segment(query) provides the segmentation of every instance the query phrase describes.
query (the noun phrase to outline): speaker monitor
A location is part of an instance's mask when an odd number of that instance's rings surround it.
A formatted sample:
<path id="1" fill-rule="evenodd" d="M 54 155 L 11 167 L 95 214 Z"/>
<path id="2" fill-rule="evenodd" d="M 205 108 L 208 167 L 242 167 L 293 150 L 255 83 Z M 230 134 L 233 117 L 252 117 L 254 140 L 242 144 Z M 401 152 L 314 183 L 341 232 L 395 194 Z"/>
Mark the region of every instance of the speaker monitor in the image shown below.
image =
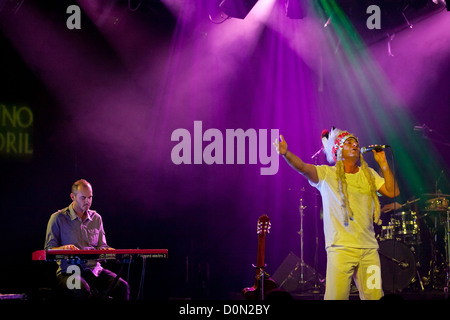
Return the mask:
<path id="1" fill-rule="evenodd" d="M 289 292 L 293 292 L 302 291 L 313 287 L 316 279 L 316 273 L 313 268 L 312 268 L 305 263 L 303 265 L 303 278 L 301 272 L 302 274 L 301 259 L 291 252 L 288 255 L 272 276 L 272 279 L 277 283 L 280 288 L 285 290 Z M 319 275 L 320 279 L 322 277 Z"/>

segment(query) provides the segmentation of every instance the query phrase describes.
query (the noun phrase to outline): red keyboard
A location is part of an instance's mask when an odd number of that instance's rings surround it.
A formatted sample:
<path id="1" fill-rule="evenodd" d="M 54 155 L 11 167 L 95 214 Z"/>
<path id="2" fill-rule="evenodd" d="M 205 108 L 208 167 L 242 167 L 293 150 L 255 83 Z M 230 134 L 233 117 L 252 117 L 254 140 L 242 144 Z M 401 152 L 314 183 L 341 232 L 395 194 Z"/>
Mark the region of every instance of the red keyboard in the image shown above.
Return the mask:
<path id="1" fill-rule="evenodd" d="M 32 260 L 39 261 L 49 261 L 69 259 L 94 259 L 105 260 L 125 258 L 131 256 L 136 256 L 148 258 L 168 258 L 168 249 L 122 249 L 100 250 L 56 250 L 50 249 L 48 250 L 39 250 L 32 253 Z"/>

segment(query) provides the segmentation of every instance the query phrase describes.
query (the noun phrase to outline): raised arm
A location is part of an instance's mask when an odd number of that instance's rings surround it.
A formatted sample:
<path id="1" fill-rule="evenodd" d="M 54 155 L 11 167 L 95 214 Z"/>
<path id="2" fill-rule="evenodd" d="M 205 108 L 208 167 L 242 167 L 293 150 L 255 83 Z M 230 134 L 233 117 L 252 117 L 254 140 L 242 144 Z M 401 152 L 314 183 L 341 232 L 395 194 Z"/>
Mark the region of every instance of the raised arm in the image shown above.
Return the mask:
<path id="1" fill-rule="evenodd" d="M 385 152 L 383 151 L 377 151 L 373 150 L 374 158 L 379 165 L 386 183 L 382 185 L 379 191 L 381 194 L 390 198 L 393 198 L 399 195 L 400 192 L 397 183 L 386 159 Z"/>
<path id="2" fill-rule="evenodd" d="M 301 174 L 307 179 L 314 183 L 318 183 L 319 180 L 316 168 L 314 165 L 305 163 L 297 156 L 293 153 L 288 150 L 287 144 L 283 136 L 280 134 L 280 141 L 275 140 L 274 145 L 278 152 L 287 162 L 291 167 Z"/>

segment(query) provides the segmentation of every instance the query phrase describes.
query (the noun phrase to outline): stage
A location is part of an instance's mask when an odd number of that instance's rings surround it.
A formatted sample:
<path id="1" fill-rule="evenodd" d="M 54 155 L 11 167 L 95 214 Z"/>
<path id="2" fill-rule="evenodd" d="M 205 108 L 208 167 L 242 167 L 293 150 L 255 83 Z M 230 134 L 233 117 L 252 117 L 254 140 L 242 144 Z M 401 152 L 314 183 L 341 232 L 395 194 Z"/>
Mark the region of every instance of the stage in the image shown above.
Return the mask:
<path id="1" fill-rule="evenodd" d="M 141 282 L 142 262 L 132 262 L 129 275 L 132 300 L 238 300 L 242 290 L 255 284 L 255 265 L 269 274 L 297 300 L 323 300 L 323 294 L 298 293 L 299 266 L 307 266 L 304 277 L 324 280 L 327 268 L 326 233 L 335 220 L 325 208 L 329 199 L 346 199 L 342 179 L 336 197 L 324 199 L 314 175 L 305 175 L 295 157 L 314 168 L 336 168 L 327 158 L 326 133 L 340 128 L 354 138 L 353 152 L 362 156 L 354 169 L 371 188 L 352 188 L 372 197 L 366 218 L 375 212 L 370 206 L 380 203 L 382 225 L 363 224 L 369 229 L 372 249 L 376 240 L 380 245 L 381 269 L 369 269 L 399 291 L 395 293 L 405 300 L 445 300 L 449 266 L 450 138 L 447 133 L 450 120 L 450 36 L 450 14 L 445 1 L 389 0 L 366 1 L 208 0 L 0 0 L 0 187 L 0 292 L 5 300 L 26 297 L 25 303 L 54 299 L 56 263 L 32 260 L 32 252 L 46 249 L 51 215 L 74 204 L 72 185 L 81 178 L 91 183 L 90 209 L 100 215 L 103 231 L 81 228 L 83 239 L 104 241 L 78 249 L 167 249 L 166 259 L 147 259 L 144 287 Z M 388 179 L 401 193 L 379 193 L 370 177 L 385 175 L 387 166 L 395 179 Z M 266 215 L 272 224 L 262 247 L 258 226 L 259 217 Z M 115 273 L 120 270 L 121 262 L 102 262 Z M 363 161 L 373 170 L 372 176 L 363 174 Z M 344 153 L 344 140 L 332 146 Z M 347 216 L 353 204 L 342 208 Z M 83 228 L 91 221 L 80 218 Z M 385 155 L 380 167 L 378 153 Z M 350 300 L 358 300 L 352 290 Z"/>

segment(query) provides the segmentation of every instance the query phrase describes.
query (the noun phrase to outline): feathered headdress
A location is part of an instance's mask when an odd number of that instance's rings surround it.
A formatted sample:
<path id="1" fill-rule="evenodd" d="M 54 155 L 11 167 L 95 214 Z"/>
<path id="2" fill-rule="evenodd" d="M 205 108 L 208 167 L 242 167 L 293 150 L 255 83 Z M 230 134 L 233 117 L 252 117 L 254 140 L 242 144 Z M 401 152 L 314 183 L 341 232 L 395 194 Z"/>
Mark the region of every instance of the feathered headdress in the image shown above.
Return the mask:
<path id="1" fill-rule="evenodd" d="M 353 138 L 358 141 L 357 137 L 347 131 L 345 131 L 332 127 L 330 131 L 324 130 L 322 132 L 322 142 L 327 159 L 331 163 L 336 162 L 337 171 L 336 172 L 338 180 L 339 193 L 341 194 L 342 200 L 341 206 L 345 213 L 344 221 L 345 225 L 348 225 L 348 220 L 353 218 L 353 213 L 348 202 L 347 185 L 342 161 L 342 150 L 344 142 L 349 138 Z M 368 201 L 368 207 L 370 211 L 374 209 L 374 221 L 379 224 L 380 208 L 373 176 L 361 155 L 361 168 L 369 183 L 371 192 L 371 196 Z M 375 202 L 375 208 L 372 207 Z"/>
<path id="2" fill-rule="evenodd" d="M 337 168 L 336 172 L 338 180 L 339 192 L 342 198 L 342 202 L 341 207 L 345 213 L 344 220 L 344 224 L 348 226 L 348 220 L 353 218 L 353 213 L 350 207 L 349 200 L 348 202 L 347 185 L 342 160 L 342 149 L 345 141 L 349 138 L 353 138 L 359 141 L 355 136 L 347 131 L 345 131 L 332 127 L 330 131 L 324 130 L 322 132 L 322 142 L 327 159 L 330 164 L 335 163 Z"/>
<path id="3" fill-rule="evenodd" d="M 335 163 L 341 159 L 342 149 L 344 142 L 350 137 L 355 139 L 358 141 L 357 137 L 347 131 L 345 131 L 338 129 L 333 126 L 330 131 L 324 130 L 322 132 L 322 142 L 327 159 L 330 164 Z"/>

